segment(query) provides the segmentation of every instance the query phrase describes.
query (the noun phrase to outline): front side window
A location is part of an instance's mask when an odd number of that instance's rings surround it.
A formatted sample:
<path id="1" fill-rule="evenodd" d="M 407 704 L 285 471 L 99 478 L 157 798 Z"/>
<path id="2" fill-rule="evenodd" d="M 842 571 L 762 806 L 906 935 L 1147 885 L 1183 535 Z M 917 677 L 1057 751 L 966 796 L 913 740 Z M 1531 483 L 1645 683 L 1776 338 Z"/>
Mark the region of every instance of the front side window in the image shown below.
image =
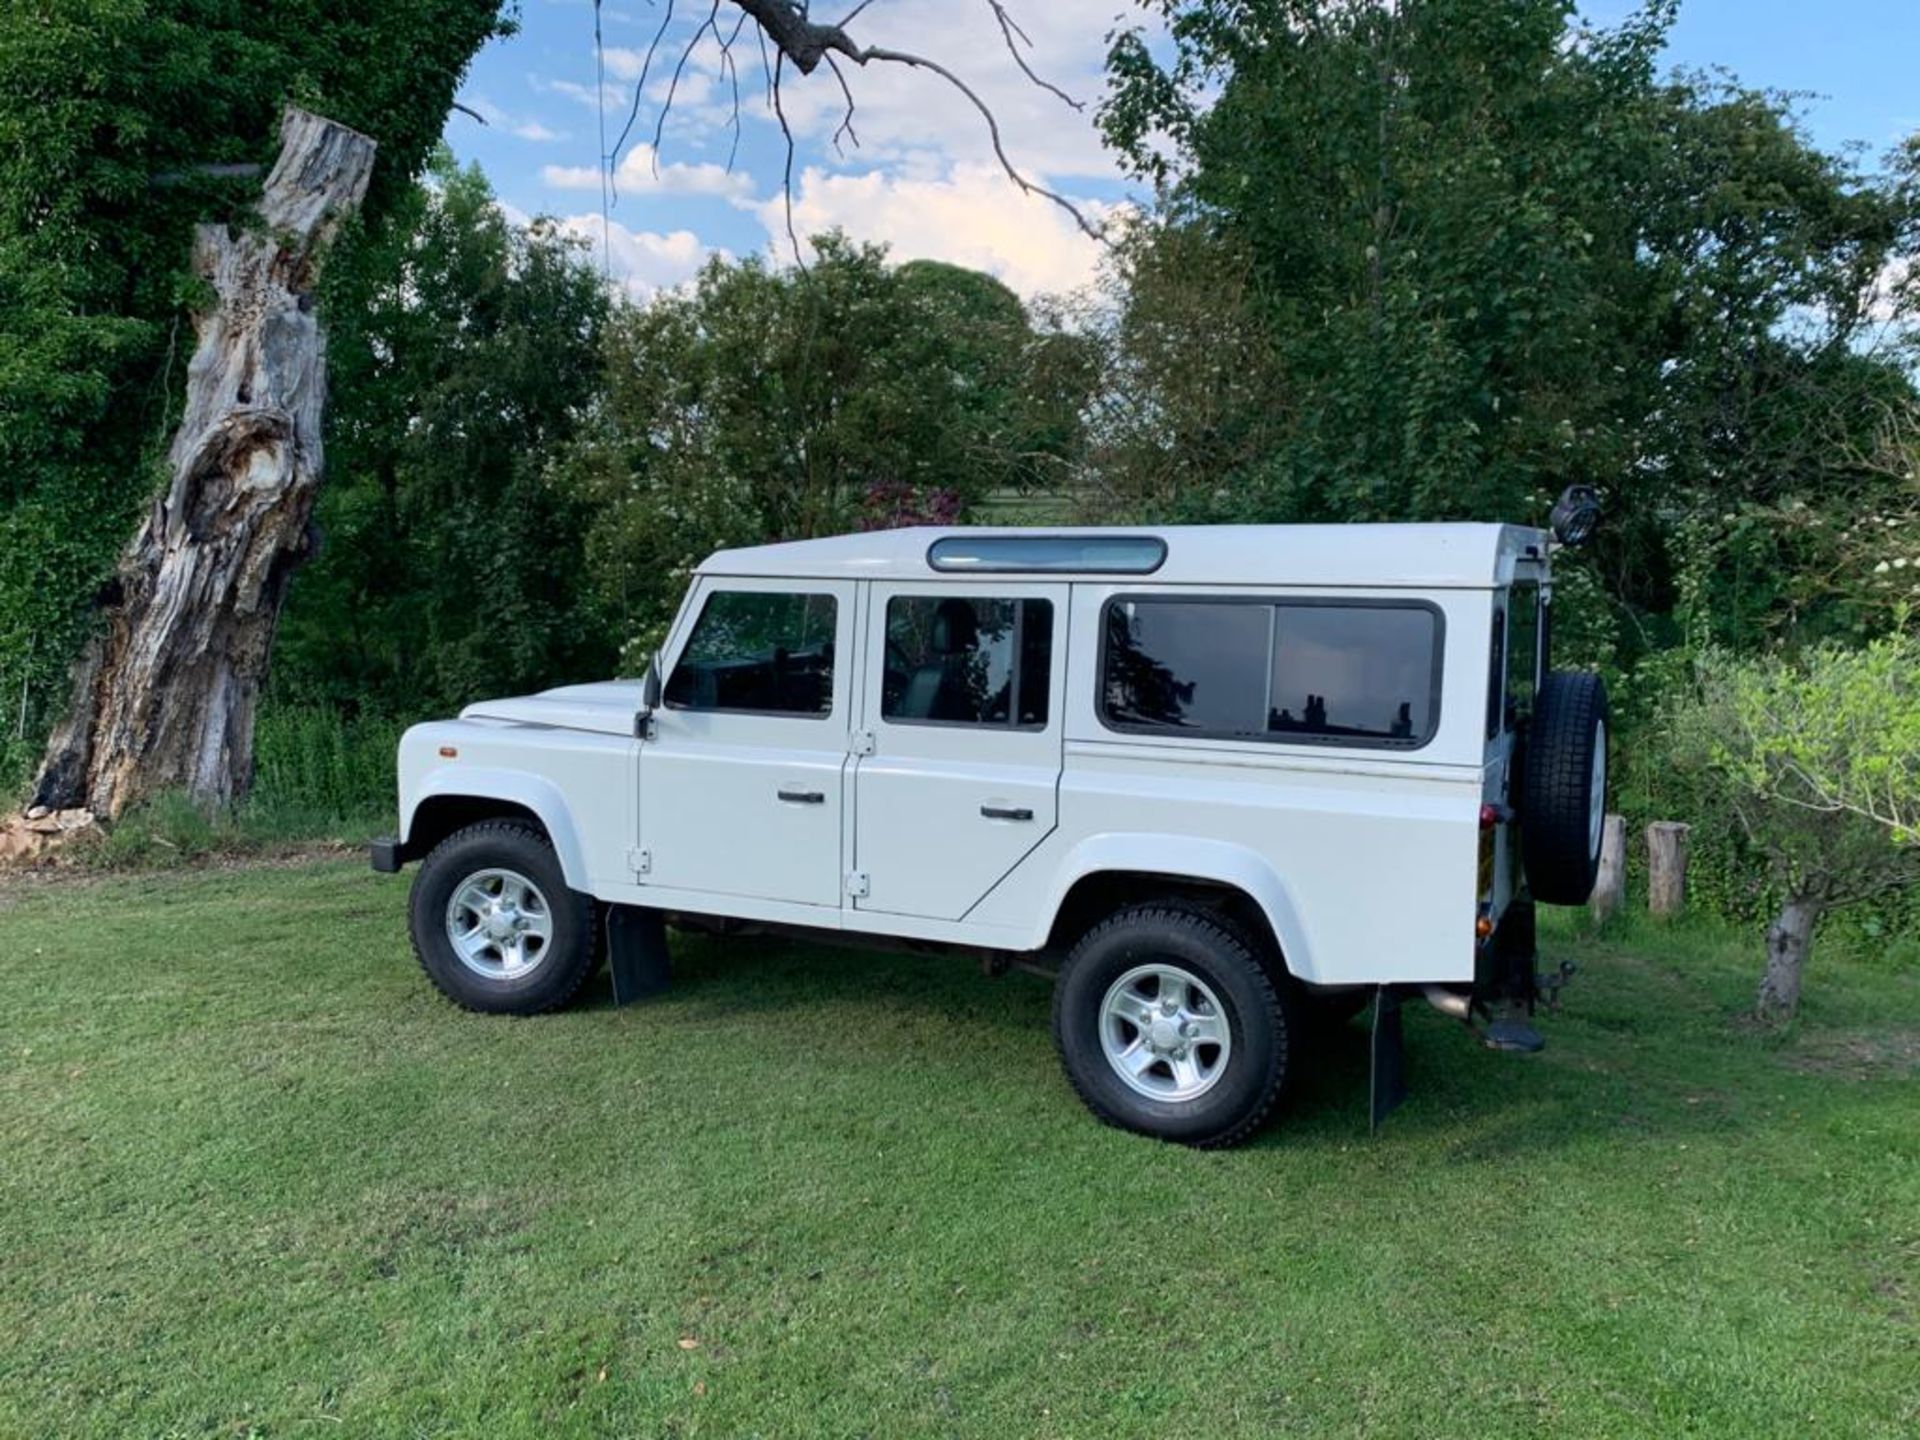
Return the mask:
<path id="1" fill-rule="evenodd" d="M 757 591 L 717 591 L 708 598 L 663 693 L 666 704 L 680 709 L 827 716 L 832 704 L 836 602 L 832 595 Z"/>
<path id="2" fill-rule="evenodd" d="M 1429 740 L 1438 721 L 1440 616 L 1430 605 L 1392 602 L 1196 601 L 1156 597 L 1112 600 L 1107 608 L 1101 708 L 1109 726 L 1228 738 L 1414 747 Z"/>
<path id="3" fill-rule="evenodd" d="M 1044 728 L 1048 720 L 1053 606 L 1041 599 L 998 599 L 970 596 L 895 596 L 888 601 L 882 704 L 882 718 L 891 721 Z"/>

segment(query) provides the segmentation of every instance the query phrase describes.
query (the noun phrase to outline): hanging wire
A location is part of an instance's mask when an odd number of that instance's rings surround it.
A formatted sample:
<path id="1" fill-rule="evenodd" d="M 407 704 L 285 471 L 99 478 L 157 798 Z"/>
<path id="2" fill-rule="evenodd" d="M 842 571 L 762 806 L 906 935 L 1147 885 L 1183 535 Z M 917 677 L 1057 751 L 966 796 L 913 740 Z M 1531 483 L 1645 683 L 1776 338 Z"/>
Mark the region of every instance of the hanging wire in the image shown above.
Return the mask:
<path id="1" fill-rule="evenodd" d="M 601 21 L 602 0 L 593 0 L 596 65 L 596 98 L 598 113 L 599 164 L 603 229 L 603 281 L 610 281 L 610 190 L 611 168 L 606 141 L 605 86 L 605 68 Z"/>

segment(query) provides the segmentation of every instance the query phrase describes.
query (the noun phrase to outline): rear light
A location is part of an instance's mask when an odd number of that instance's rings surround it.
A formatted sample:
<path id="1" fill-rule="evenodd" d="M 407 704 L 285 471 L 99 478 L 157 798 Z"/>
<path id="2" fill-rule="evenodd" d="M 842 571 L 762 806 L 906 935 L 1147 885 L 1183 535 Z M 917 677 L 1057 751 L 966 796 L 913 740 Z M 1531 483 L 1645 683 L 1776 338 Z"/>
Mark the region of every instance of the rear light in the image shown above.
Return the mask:
<path id="1" fill-rule="evenodd" d="M 1491 830 L 1500 824 L 1510 822 L 1513 817 L 1511 809 L 1503 805 L 1488 803 L 1481 806 L 1479 814 L 1479 825 L 1482 830 Z"/>
<path id="2" fill-rule="evenodd" d="M 1493 934 L 1495 927 L 1495 922 L 1490 915 L 1483 914 L 1476 919 L 1475 930 L 1477 938 L 1484 940 Z"/>

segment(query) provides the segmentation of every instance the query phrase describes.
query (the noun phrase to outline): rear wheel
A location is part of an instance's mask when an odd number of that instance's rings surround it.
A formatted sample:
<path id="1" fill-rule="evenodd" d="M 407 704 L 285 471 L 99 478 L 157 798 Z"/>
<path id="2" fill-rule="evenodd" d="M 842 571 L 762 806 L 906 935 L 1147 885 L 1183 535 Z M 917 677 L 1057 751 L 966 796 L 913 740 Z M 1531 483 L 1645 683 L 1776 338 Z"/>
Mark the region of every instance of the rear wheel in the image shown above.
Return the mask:
<path id="1" fill-rule="evenodd" d="M 409 922 L 414 947 L 423 969 L 443 995 L 464 1008 L 490 1013 L 535 1014 L 565 1004 L 593 970 L 597 956 L 593 900 L 569 889 L 549 841 L 539 830 L 518 821 L 487 821 L 466 827 L 439 843 L 423 863 L 411 891 Z"/>
<path id="2" fill-rule="evenodd" d="M 1224 918 L 1195 907 L 1148 904 L 1119 911 L 1089 931 L 1066 958 L 1055 986 L 1053 1032 L 1069 1080 L 1088 1107 L 1107 1124 L 1202 1148 L 1241 1143 L 1259 1128 L 1283 1093 L 1296 1023 L 1291 986 L 1275 983 L 1254 943 Z"/>

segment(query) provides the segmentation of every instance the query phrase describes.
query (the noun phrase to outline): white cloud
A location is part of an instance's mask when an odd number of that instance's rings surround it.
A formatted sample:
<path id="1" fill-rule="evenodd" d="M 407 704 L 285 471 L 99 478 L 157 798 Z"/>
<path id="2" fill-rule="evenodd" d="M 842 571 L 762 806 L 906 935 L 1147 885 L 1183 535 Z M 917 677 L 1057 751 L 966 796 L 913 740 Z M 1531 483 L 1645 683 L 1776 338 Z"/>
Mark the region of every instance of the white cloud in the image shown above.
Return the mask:
<path id="1" fill-rule="evenodd" d="M 794 229 L 802 238 L 838 226 L 855 239 L 887 243 L 895 263 L 920 258 L 937 259 L 988 271 L 1023 295 L 1060 292 L 1091 282 L 1101 259 L 1101 246 L 1081 232 L 1067 214 L 1048 200 L 1019 192 L 998 168 L 977 164 L 957 166 L 943 178 L 908 178 L 876 170 L 859 175 L 829 174 L 811 166 L 798 178 L 793 206 Z M 789 255 L 783 198 L 777 195 L 754 206 L 781 256 Z M 1096 223 L 1116 208 L 1091 205 L 1082 208 Z"/>
<path id="2" fill-rule="evenodd" d="M 610 271 L 636 298 L 642 299 L 689 281 L 713 254 L 727 255 L 726 251 L 709 246 L 690 230 L 680 229 L 665 233 L 631 229 L 615 221 L 604 234 Z M 562 217 L 554 222 L 559 229 L 589 241 L 596 261 L 602 256 L 603 236 L 601 216 L 584 214 Z"/>
<path id="3" fill-rule="evenodd" d="M 622 158 L 616 172 L 617 187 L 621 194 L 709 195 L 744 201 L 754 189 L 752 179 L 740 171 L 728 172 L 724 166 L 710 162 L 659 162 L 652 145 L 644 142 L 633 146 Z M 594 166 L 571 166 L 546 165 L 541 172 L 544 184 L 559 189 L 598 190 L 601 174 Z"/>
<path id="4" fill-rule="evenodd" d="M 537 121 L 529 121 L 513 127 L 512 133 L 522 139 L 538 143 L 545 143 L 559 141 L 568 138 L 564 132 L 556 131 Z"/>

